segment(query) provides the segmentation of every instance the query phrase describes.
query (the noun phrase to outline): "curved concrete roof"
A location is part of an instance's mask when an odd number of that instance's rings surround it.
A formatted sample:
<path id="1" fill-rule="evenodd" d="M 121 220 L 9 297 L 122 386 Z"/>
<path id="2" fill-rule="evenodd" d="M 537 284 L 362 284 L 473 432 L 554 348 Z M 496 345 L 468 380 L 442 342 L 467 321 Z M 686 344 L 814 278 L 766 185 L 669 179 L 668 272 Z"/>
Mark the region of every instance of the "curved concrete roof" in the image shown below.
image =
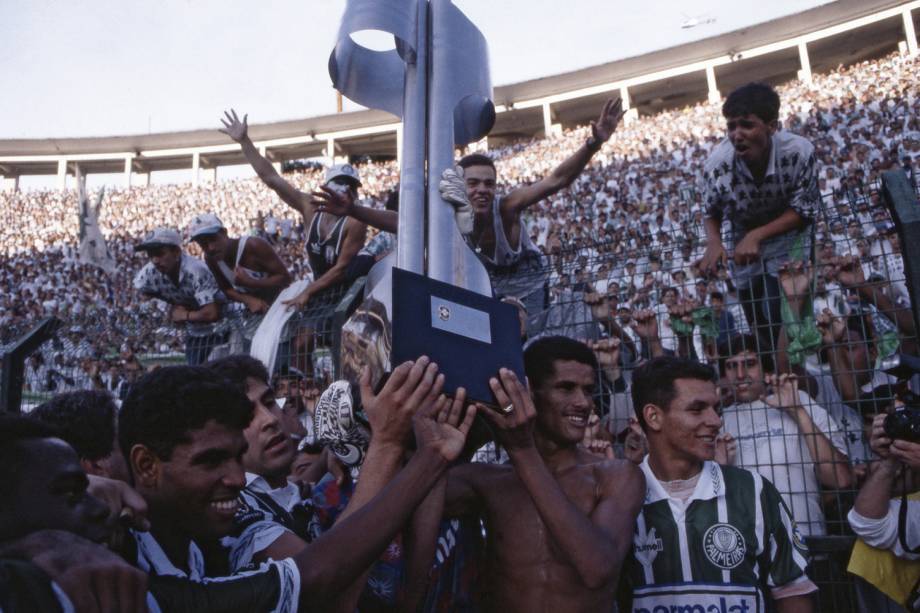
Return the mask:
<path id="1" fill-rule="evenodd" d="M 602 99 L 626 86 L 633 107 L 644 113 L 706 98 L 706 68 L 710 66 L 722 92 L 754 76 L 765 81 L 793 78 L 798 67 L 797 41 L 809 43 L 813 71 L 892 51 L 904 36 L 900 11 L 920 7 L 920 1 L 872 0 L 839 0 L 820 7 L 687 44 L 565 73 L 497 87 L 493 94 L 500 113 L 489 139 L 531 136 L 543 130 L 543 103 L 551 103 L 553 121 L 564 123 L 583 122 L 595 114 Z M 189 157 L 197 150 L 203 167 L 242 162 L 238 148 L 214 128 L 189 131 L 140 135 L 55 139 L 0 139 L 0 174 L 41 174 L 57 172 L 57 160 L 79 161 L 87 172 L 122 172 L 126 157 L 137 171 L 189 167 Z M 335 138 L 341 153 L 394 155 L 396 143 L 395 130 L 396 118 L 384 112 L 367 110 L 250 126 L 250 137 L 268 150 L 269 156 L 276 160 L 321 155 L 329 138 Z"/>

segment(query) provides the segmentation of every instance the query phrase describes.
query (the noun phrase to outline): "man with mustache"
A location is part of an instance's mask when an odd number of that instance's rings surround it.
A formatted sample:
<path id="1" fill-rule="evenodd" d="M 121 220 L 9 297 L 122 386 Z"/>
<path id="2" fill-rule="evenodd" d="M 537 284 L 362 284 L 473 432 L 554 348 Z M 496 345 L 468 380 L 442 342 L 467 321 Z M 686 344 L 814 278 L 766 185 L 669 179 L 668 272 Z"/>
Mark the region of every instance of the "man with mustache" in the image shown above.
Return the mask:
<path id="1" fill-rule="evenodd" d="M 779 118 L 780 99 L 771 86 L 761 83 L 750 83 L 733 91 L 723 104 L 722 113 L 726 120 L 727 138 L 714 148 L 703 169 L 707 187 L 704 203 L 707 246 L 699 265 L 703 273 L 715 274 L 720 264 L 729 267 L 729 257 L 721 237 L 722 221 L 728 221 L 731 253 L 733 262 L 732 279 L 736 286 L 748 321 L 761 337 L 766 347 L 777 348 L 781 326 L 780 291 L 777 275 L 779 268 L 798 245 L 806 255 L 811 246 L 807 231 L 821 204 L 814 147 L 808 140 L 780 129 Z"/>

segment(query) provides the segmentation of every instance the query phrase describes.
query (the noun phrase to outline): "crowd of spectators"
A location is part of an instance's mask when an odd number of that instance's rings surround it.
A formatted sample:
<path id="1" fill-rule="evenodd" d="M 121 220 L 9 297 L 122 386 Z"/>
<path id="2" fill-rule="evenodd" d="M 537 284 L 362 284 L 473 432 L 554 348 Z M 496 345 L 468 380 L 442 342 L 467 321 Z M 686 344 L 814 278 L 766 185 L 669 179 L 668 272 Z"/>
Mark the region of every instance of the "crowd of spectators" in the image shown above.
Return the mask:
<path id="1" fill-rule="evenodd" d="M 710 102 L 636 118 L 621 127 L 570 186 L 526 210 L 523 230 L 545 257 L 546 296 L 543 329 L 533 336 L 563 335 L 588 342 L 595 360 L 581 360 L 597 369 L 600 421 L 588 428 L 583 448 L 599 455 L 641 460 L 649 446 L 661 448 L 664 435 L 647 424 L 631 400 L 632 370 L 649 358 L 679 356 L 710 365 L 718 375 L 721 409 L 715 455 L 718 462 L 754 470 L 772 483 L 804 536 L 848 532 L 843 517 L 853 504 L 845 498 L 867 475 L 869 462 L 889 452 L 876 415 L 904 381 L 882 371 L 881 358 L 917 349 L 898 235 L 879 194 L 881 172 L 901 167 L 913 182 L 920 160 L 920 100 L 916 83 L 917 59 L 891 55 L 777 87 L 782 103 L 781 126 L 814 144 L 821 205 L 814 218 L 814 250 L 779 269 L 784 335 L 793 341 L 781 351 L 767 347 L 742 307 L 730 268 L 709 274 L 698 265 L 707 245 L 704 164 L 726 133 L 721 108 Z M 28 359 L 26 378 L 28 391 L 45 394 L 97 388 L 122 398 L 155 359 L 180 355 L 182 344 L 164 301 L 140 299 L 131 281 L 147 259 L 135 250 L 141 238 L 156 227 L 186 228 L 192 218 L 204 212 L 217 214 L 229 234 L 267 237 L 296 280 L 307 275 L 304 225 L 260 180 L 246 179 L 198 185 L 167 185 L 105 190 L 99 225 L 116 265 L 114 274 L 80 261 L 77 195 L 66 191 L 8 192 L 0 196 L 0 319 L 6 344 L 45 316 L 56 316 L 65 323 L 57 337 Z M 592 135 L 590 127 L 490 150 L 502 189 L 506 191 L 541 180 Z M 360 205 L 380 209 L 399 178 L 395 162 L 356 164 L 362 183 Z M 320 171 L 307 166 L 284 176 L 298 191 L 311 192 L 321 183 Z M 316 409 L 316 394 L 301 389 L 296 404 L 302 417 Z M 199 247 L 189 242 L 187 251 L 200 256 Z M 271 382 L 262 371 L 256 378 L 266 386 Z"/>
<path id="2" fill-rule="evenodd" d="M 145 260 L 132 247 L 150 229 L 163 226 L 183 228 L 195 214 L 206 211 L 218 214 L 231 234 L 257 233 L 270 236 L 295 279 L 305 275 L 303 222 L 256 178 L 209 183 L 116 188 L 105 191 L 99 223 L 118 268 L 112 276 L 78 260 L 79 218 L 76 192 L 56 190 L 3 192 L 0 196 L 0 320 L 5 344 L 45 316 L 56 315 L 68 325 L 65 337 L 93 347 L 84 357 L 61 346 L 43 352 L 44 367 L 71 370 L 78 376 L 58 377 L 50 389 L 47 376 L 30 383 L 38 390 L 61 391 L 67 380 L 82 381 L 98 373 L 123 371 L 125 355 L 178 352 L 181 341 L 166 320 L 166 304 L 141 301 L 129 282 Z M 704 248 L 702 163 L 723 136 L 723 122 L 716 104 L 702 103 L 635 119 L 622 127 L 574 184 L 526 211 L 525 224 L 534 244 L 552 257 L 548 291 L 551 304 L 572 305 L 592 291 L 616 299 L 615 312 L 626 324 L 644 309 L 657 310 L 666 348 L 674 349 L 664 305 L 667 288 L 674 288 L 676 302 L 693 299 L 709 303 L 714 292 L 741 332 L 746 326 L 730 283 L 698 280 L 693 265 Z M 902 306 L 907 298 L 897 244 L 875 188 L 881 171 L 896 163 L 912 170 L 920 153 L 919 103 L 914 78 L 917 60 L 894 55 L 815 75 L 811 83 L 795 82 L 781 86 L 783 128 L 808 138 L 816 147 L 825 209 L 816 229 L 820 257 L 858 255 L 867 276 L 878 275 L 892 282 L 895 301 Z M 490 151 L 496 162 L 500 183 L 509 190 L 545 175 L 588 134 L 587 128 L 574 128 L 556 138 L 525 141 Z M 358 164 L 363 182 L 363 204 L 380 207 L 399 176 L 394 162 Z M 579 326 L 589 319 L 585 310 L 571 307 L 546 320 L 548 325 L 587 338 L 594 333 Z M 826 305 L 837 311 L 844 307 L 831 266 L 818 280 Z M 320 171 L 308 167 L 285 176 L 298 188 L 308 190 L 319 183 Z"/>

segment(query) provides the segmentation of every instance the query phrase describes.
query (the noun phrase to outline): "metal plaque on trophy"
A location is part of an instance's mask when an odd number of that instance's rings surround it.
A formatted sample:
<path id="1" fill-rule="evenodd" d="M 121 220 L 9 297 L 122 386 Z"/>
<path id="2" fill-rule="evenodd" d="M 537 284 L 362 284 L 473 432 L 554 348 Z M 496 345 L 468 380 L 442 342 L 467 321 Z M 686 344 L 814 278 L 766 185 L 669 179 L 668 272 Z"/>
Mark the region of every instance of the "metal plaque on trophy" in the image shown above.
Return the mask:
<path id="1" fill-rule="evenodd" d="M 402 135 L 397 252 L 380 261 L 368 274 L 364 302 L 342 328 L 341 377 L 355 383 L 365 365 L 370 367 L 374 385 L 398 362 L 428 354 L 439 364 L 448 393 L 463 385 L 474 400 L 494 403 L 487 381 L 502 367 L 512 368 L 523 381 L 523 362 L 516 309 L 493 298 L 488 273 L 457 230 L 453 206 L 442 199 L 438 187 L 442 172 L 454 165 L 454 149 L 486 137 L 495 120 L 486 41 L 477 27 L 449 0 L 348 0 L 328 67 L 335 87 L 345 96 L 366 107 L 388 111 L 402 119 Z M 384 31 L 395 36 L 395 49 L 375 52 L 356 43 L 351 35 L 362 30 Z"/>

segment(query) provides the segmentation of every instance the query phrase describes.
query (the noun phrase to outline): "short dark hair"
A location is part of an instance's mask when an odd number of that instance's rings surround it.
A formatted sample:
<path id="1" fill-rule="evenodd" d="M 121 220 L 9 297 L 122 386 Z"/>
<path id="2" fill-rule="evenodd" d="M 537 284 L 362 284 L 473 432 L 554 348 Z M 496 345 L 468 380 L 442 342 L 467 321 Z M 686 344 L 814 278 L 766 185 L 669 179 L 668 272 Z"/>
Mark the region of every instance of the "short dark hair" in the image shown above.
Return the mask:
<path id="1" fill-rule="evenodd" d="M 722 292 L 716 291 L 714 291 L 710 293 L 710 299 L 713 300 L 718 300 L 724 302 L 724 296 Z"/>
<path id="2" fill-rule="evenodd" d="M 120 444 L 130 466 L 129 454 L 134 445 L 142 444 L 149 448 L 162 460 L 169 460 L 176 446 L 188 441 L 190 431 L 203 428 L 210 420 L 231 428 L 245 429 L 251 420 L 254 406 L 242 392 L 211 369 L 201 366 L 167 366 L 146 374 L 134 383 L 120 411 L 118 427 Z"/>
<path id="3" fill-rule="evenodd" d="M 547 336 L 539 338 L 527 347 L 524 353 L 524 361 L 525 373 L 531 385 L 535 388 L 541 387 L 542 383 L 554 374 L 556 361 L 573 361 L 588 365 L 595 371 L 599 368 L 596 356 L 592 350 L 582 342 L 563 336 Z"/>
<path id="4" fill-rule="evenodd" d="M 678 379 L 693 379 L 714 382 L 715 374 L 712 368 L 695 360 L 671 356 L 662 356 L 651 359 L 634 369 L 631 390 L 633 405 L 637 419 L 644 432 L 647 428 L 642 408 L 649 404 L 653 404 L 667 411 L 677 394 L 674 383 Z"/>
<path id="5" fill-rule="evenodd" d="M 400 186 L 398 183 L 387 195 L 384 205 L 384 209 L 388 211 L 399 211 L 399 200 Z"/>
<path id="6" fill-rule="evenodd" d="M 59 394 L 36 408 L 29 416 L 57 428 L 62 439 L 72 446 L 80 458 L 93 461 L 105 458 L 113 452 L 116 430 L 116 421 L 117 409 L 113 398 L 108 392 L 100 390 L 81 390 Z"/>
<path id="7" fill-rule="evenodd" d="M 60 438 L 60 434 L 57 429 L 46 423 L 27 416 L 15 415 L 0 415 L 0 505 L 6 504 L 16 493 L 18 476 L 28 459 L 22 451 L 21 445 L 29 441 L 43 439 Z"/>
<path id="8" fill-rule="evenodd" d="M 473 153 L 465 156 L 459 160 L 458 165 L 464 169 L 474 166 L 488 166 L 495 170 L 495 165 L 493 160 L 489 156 L 478 153 Z"/>
<path id="9" fill-rule="evenodd" d="M 769 84 L 758 82 L 751 82 L 736 89 L 729 94 L 722 106 L 722 113 L 725 118 L 740 117 L 752 114 L 758 117 L 766 123 L 777 120 L 779 116 L 780 100 L 775 90 Z"/>
<path id="10" fill-rule="evenodd" d="M 763 371 L 767 373 L 774 373 L 774 362 L 771 354 L 765 346 L 763 351 L 759 350 L 763 344 L 754 334 L 747 333 L 733 335 L 719 343 L 717 349 L 719 372 L 721 375 L 725 375 L 725 361 L 729 358 L 739 355 L 745 352 L 751 352 L 757 354 Z"/>
<path id="11" fill-rule="evenodd" d="M 257 359 L 245 354 L 237 354 L 209 362 L 205 366 L 234 385 L 243 394 L 247 393 L 246 379 L 251 377 L 269 385 L 270 383 L 268 371 L 263 363 Z"/>

